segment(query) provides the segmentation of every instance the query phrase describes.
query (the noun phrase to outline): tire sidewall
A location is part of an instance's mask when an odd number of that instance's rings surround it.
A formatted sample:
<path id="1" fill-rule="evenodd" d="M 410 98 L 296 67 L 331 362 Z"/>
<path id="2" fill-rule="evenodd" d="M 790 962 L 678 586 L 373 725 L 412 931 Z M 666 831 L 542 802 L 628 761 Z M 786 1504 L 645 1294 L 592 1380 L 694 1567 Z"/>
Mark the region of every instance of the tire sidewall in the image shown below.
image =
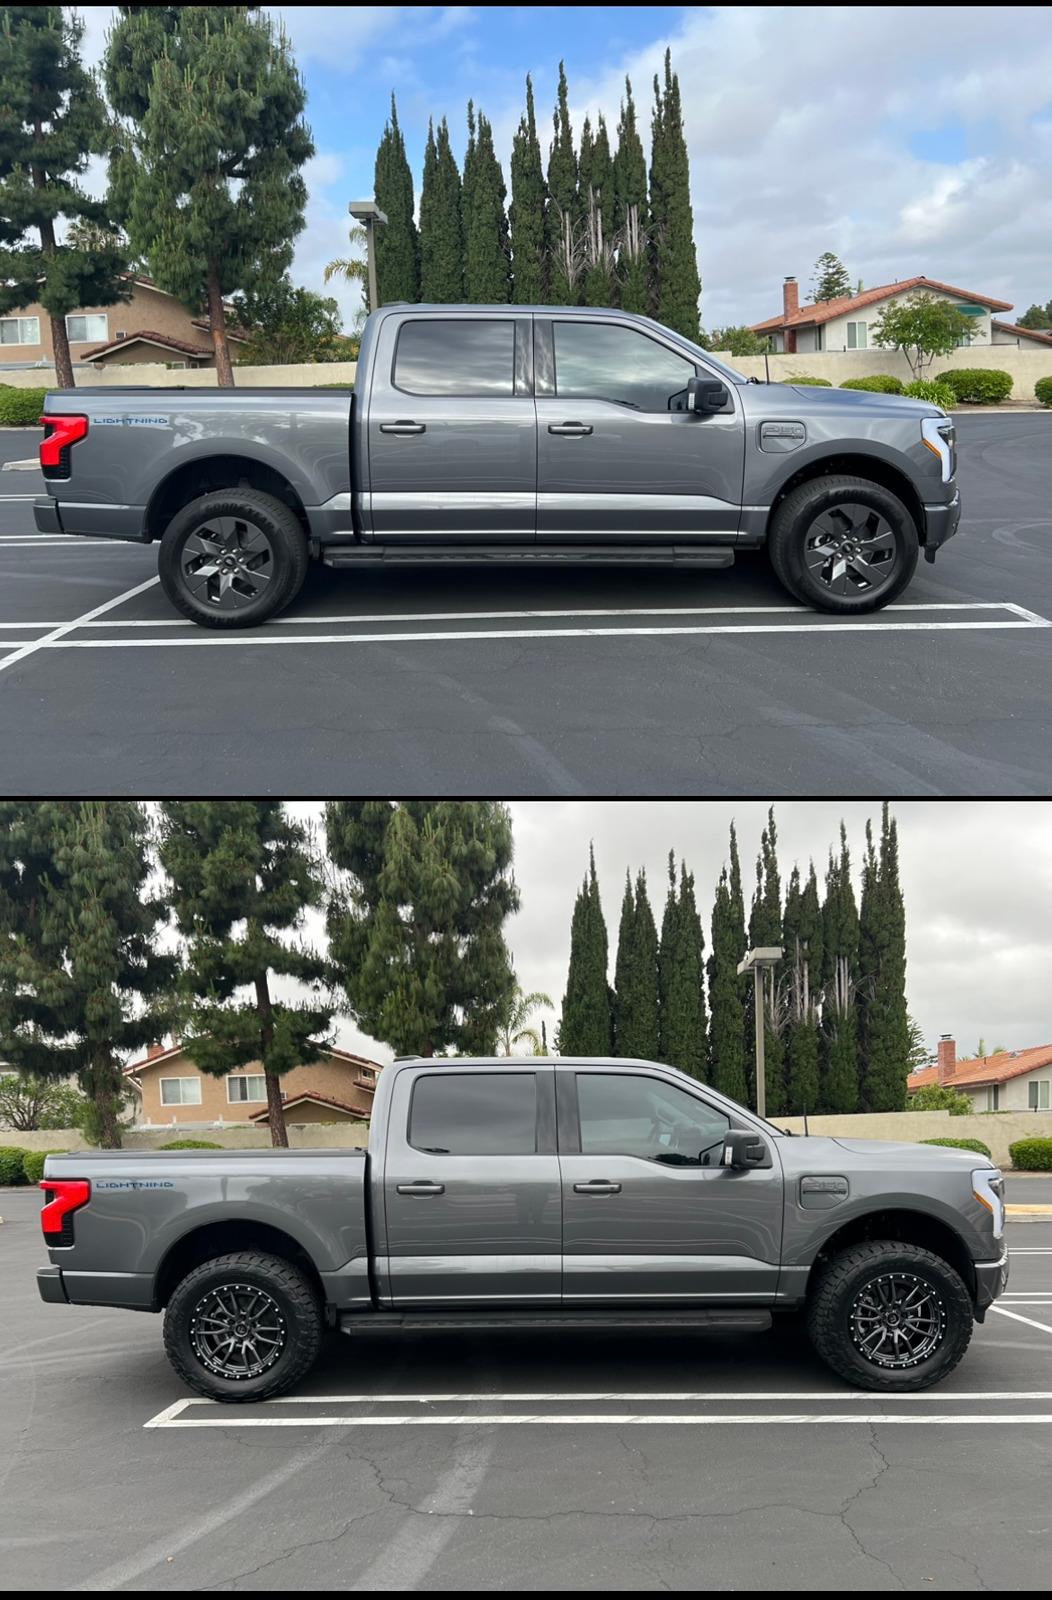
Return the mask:
<path id="1" fill-rule="evenodd" d="M 181 613 L 202 626 L 237 629 L 261 623 L 284 607 L 292 599 L 302 580 L 302 569 L 291 541 L 303 538 L 297 524 L 295 536 L 276 513 L 286 509 L 276 502 L 274 509 L 265 497 L 231 491 L 208 494 L 188 504 L 174 517 L 162 536 L 159 549 L 159 574 L 166 596 Z M 275 574 L 263 595 L 255 602 L 227 613 L 204 605 L 190 591 L 183 578 L 182 557 L 186 543 L 205 521 L 222 516 L 242 517 L 259 527 L 270 541 Z"/>
<path id="2" fill-rule="evenodd" d="M 837 485 L 824 488 L 818 483 L 807 486 L 811 492 L 801 497 L 801 505 L 792 509 L 782 536 L 782 560 L 789 586 L 808 604 L 820 609 L 845 614 L 881 609 L 902 592 L 913 577 L 919 553 L 919 542 L 916 526 L 908 510 L 897 497 L 877 484 L 860 481 L 856 486 Z M 842 503 L 865 504 L 877 511 L 889 523 L 896 540 L 895 573 L 889 584 L 876 595 L 837 596 L 815 580 L 805 566 L 805 537 L 818 516 Z"/>
<path id="3" fill-rule="evenodd" d="M 208 1265 L 197 1269 L 179 1284 L 170 1299 L 165 1316 L 164 1334 L 167 1351 L 181 1377 L 195 1390 L 214 1399 L 237 1402 L 250 1401 L 277 1392 L 293 1384 L 301 1373 L 304 1347 L 315 1348 L 319 1339 L 318 1326 L 305 1320 L 303 1304 L 287 1292 L 279 1277 L 259 1265 Z M 277 1304 L 286 1325 L 286 1342 L 276 1362 L 254 1378 L 242 1380 L 226 1379 L 210 1370 L 197 1356 L 189 1333 L 195 1307 L 212 1289 L 233 1283 L 247 1283 L 266 1292 Z"/>
<path id="4" fill-rule="evenodd" d="M 890 1251 L 860 1263 L 842 1277 L 837 1286 L 833 1311 L 832 1350 L 821 1351 L 841 1375 L 863 1387 L 891 1392 L 928 1387 L 957 1364 L 970 1342 L 974 1316 L 967 1289 L 953 1268 L 935 1257 L 918 1258 L 910 1252 Z M 927 1359 L 914 1366 L 900 1369 L 884 1368 L 865 1359 L 856 1349 L 851 1334 L 850 1320 L 853 1303 L 867 1283 L 890 1272 L 907 1273 L 925 1280 L 938 1293 L 946 1315 L 945 1333 L 939 1346 Z"/>

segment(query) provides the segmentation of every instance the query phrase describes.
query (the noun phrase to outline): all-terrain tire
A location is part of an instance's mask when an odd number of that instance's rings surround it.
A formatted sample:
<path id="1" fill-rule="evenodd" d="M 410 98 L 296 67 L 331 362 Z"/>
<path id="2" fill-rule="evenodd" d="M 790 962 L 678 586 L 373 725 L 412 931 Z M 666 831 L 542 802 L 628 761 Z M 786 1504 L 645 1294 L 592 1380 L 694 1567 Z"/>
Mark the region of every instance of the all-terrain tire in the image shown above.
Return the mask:
<path id="1" fill-rule="evenodd" d="M 848 475 L 831 475 L 809 480 L 790 492 L 773 513 L 766 545 L 773 569 L 781 584 L 796 598 L 817 609 L 840 614 L 862 613 L 882 608 L 898 596 L 912 580 L 919 554 L 919 536 L 913 517 L 900 499 L 889 490 L 870 480 Z M 843 505 L 863 506 L 872 510 L 888 525 L 894 540 L 894 556 L 880 585 L 867 590 L 837 595 L 805 565 L 807 537 L 817 519 Z"/>
<path id="2" fill-rule="evenodd" d="M 247 488 L 234 488 L 201 496 L 180 510 L 165 529 L 159 547 L 159 574 L 163 590 L 175 608 L 198 625 L 223 631 L 256 626 L 284 609 L 300 591 L 308 570 L 309 554 L 304 528 L 291 508 L 273 496 Z M 244 569 L 218 570 L 207 580 L 186 569 L 193 561 L 206 562 L 208 572 L 226 562 L 245 561 Z M 214 560 L 202 552 L 202 542 L 217 550 Z M 229 548 L 217 548 L 222 541 L 229 541 Z M 196 557 L 187 553 L 197 546 Z"/>

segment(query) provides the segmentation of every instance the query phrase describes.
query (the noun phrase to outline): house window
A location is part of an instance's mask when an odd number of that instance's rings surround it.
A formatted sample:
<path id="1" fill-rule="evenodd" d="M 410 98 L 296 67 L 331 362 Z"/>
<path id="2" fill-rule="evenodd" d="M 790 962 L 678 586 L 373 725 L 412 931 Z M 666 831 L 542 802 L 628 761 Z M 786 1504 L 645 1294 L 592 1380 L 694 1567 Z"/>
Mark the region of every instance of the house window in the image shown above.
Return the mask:
<path id="1" fill-rule="evenodd" d="M 228 1103 L 255 1101 L 260 1102 L 267 1100 L 265 1075 L 238 1075 L 227 1078 Z"/>
<path id="2" fill-rule="evenodd" d="M 106 314 L 71 314 L 65 318 L 67 335 L 70 342 L 105 342 L 108 338 L 108 318 Z"/>
<path id="3" fill-rule="evenodd" d="M 866 322 L 847 322 L 847 349 L 864 349 L 868 347 L 868 328 Z"/>
<path id="4" fill-rule="evenodd" d="M 1028 1107 L 1032 1110 L 1046 1110 L 1050 1108 L 1050 1080 L 1031 1080 L 1028 1085 Z"/>
<path id="5" fill-rule="evenodd" d="M 11 317 L 0 319 L 0 345 L 40 345 L 39 317 Z"/>
<path id="6" fill-rule="evenodd" d="M 994 1085 L 987 1088 L 987 1103 L 986 1107 L 987 1111 L 995 1111 L 999 1110 L 1000 1085 Z"/>
<path id="7" fill-rule="evenodd" d="M 199 1078 L 160 1078 L 161 1105 L 200 1105 L 202 1100 L 201 1089 L 201 1082 Z"/>
<path id="8" fill-rule="evenodd" d="M 821 325 L 816 325 L 814 332 L 814 349 L 816 352 L 824 350 L 824 327 Z"/>

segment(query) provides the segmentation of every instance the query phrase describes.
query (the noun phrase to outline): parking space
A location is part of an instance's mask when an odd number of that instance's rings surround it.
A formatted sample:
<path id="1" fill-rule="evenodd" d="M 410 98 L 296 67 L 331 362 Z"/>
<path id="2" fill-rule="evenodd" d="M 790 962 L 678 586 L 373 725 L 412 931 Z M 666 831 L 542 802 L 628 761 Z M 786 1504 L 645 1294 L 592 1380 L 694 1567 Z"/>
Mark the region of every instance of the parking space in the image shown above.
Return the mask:
<path id="1" fill-rule="evenodd" d="M 528 794 L 817 792 L 835 780 L 843 793 L 1046 794 L 1052 779 L 1052 440 L 1046 416 L 1019 414 L 960 418 L 963 530 L 931 566 L 923 562 L 903 602 L 871 617 L 843 621 L 788 604 L 761 555 L 746 556 L 725 573 L 650 569 L 314 571 L 293 610 L 270 626 L 234 637 L 204 632 L 174 616 L 155 581 L 155 549 L 37 536 L 31 519 L 34 473 L 3 473 L 0 506 L 0 786 L 6 793 L 197 792 L 206 777 L 212 793 L 277 792 L 292 796 L 328 791 Z"/>
<path id="2" fill-rule="evenodd" d="M 32 1275 L 43 1259 L 34 1193 L 0 1194 L 0 1275 L 5 1287 L 3 1347 L 0 1351 L 0 1566 L 3 1588 L 288 1590 L 811 1589 L 1038 1589 L 1047 1575 L 1047 1486 L 1052 1466 L 1052 1222 L 1010 1222 L 1011 1294 L 980 1328 L 961 1367 L 937 1390 L 893 1400 L 847 1389 L 816 1360 L 798 1329 L 751 1336 L 617 1335 L 330 1337 L 319 1366 L 292 1399 L 227 1409 L 190 1397 L 166 1366 L 156 1317 L 42 1305 Z"/>

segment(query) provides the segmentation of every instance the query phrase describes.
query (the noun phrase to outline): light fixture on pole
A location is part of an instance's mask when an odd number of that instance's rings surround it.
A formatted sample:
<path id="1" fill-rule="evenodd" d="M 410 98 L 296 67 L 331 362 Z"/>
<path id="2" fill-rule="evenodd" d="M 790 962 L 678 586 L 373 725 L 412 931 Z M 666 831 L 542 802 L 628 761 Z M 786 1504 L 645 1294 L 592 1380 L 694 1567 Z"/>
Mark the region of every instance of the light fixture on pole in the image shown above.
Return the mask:
<path id="1" fill-rule="evenodd" d="M 349 203 L 349 214 L 364 226 L 366 237 L 367 269 L 370 313 L 378 308 L 374 239 L 374 230 L 377 225 L 385 225 L 388 219 L 373 199 Z"/>
<path id="2" fill-rule="evenodd" d="M 765 1117 L 766 1111 L 764 1046 L 763 977 L 764 968 L 772 969 L 781 961 L 784 952 L 782 947 L 758 947 L 748 952 L 736 968 L 739 975 L 752 971 L 754 980 L 754 1007 L 756 1074 L 756 1112 L 761 1117 Z"/>

